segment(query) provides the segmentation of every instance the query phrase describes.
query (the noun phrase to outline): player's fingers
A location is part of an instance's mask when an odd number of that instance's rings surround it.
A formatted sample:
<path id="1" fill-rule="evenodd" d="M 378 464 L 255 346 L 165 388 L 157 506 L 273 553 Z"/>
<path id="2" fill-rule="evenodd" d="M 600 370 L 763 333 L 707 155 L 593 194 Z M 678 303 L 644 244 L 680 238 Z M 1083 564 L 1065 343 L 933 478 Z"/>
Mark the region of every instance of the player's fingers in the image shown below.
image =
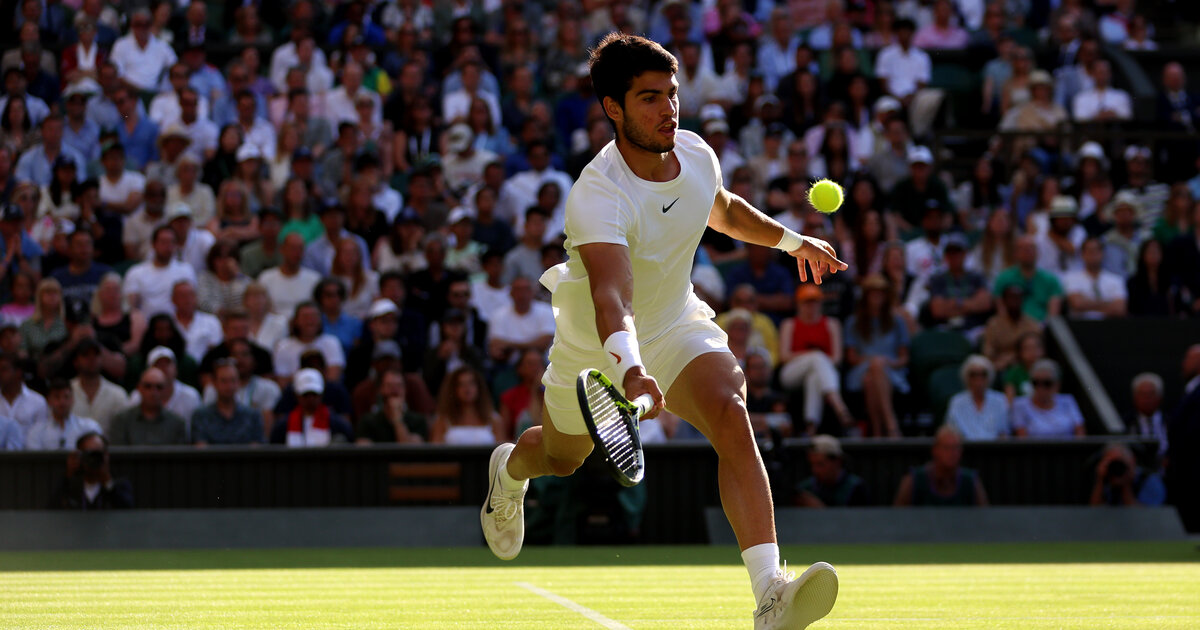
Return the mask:
<path id="1" fill-rule="evenodd" d="M 813 263 L 809 262 L 812 268 L 812 272 L 813 282 L 817 285 L 822 284 L 822 276 L 819 267 L 818 263 Z"/>
<path id="2" fill-rule="evenodd" d="M 801 282 L 807 282 L 807 275 L 806 260 L 802 258 L 797 259 L 799 278 Z"/>

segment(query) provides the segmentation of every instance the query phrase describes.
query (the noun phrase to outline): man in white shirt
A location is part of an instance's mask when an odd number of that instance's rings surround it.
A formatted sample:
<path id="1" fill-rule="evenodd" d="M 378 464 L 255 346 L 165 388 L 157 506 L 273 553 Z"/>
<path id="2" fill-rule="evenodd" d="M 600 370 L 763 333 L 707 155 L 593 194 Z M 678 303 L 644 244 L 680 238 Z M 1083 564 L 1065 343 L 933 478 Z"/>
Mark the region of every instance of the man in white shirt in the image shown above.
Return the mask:
<path id="1" fill-rule="evenodd" d="M 165 388 L 161 398 L 165 401 L 163 408 L 177 415 L 183 420 L 188 437 L 190 436 L 192 416 L 202 403 L 201 396 L 196 389 L 178 380 L 177 375 L 177 358 L 172 350 L 163 346 L 157 346 L 150 351 L 147 361 L 147 367 L 159 369 L 163 373 Z M 140 389 L 135 389 L 130 397 L 130 406 L 140 406 L 142 402 Z"/>
<path id="2" fill-rule="evenodd" d="M 175 308 L 175 318 L 176 324 L 185 340 L 187 353 L 198 365 L 209 349 L 222 343 L 224 338 L 223 330 L 217 316 L 197 310 L 196 288 L 190 282 L 180 281 L 174 285 L 172 293 L 172 302 Z"/>
<path id="3" fill-rule="evenodd" d="M 516 360 L 524 350 L 533 349 L 546 353 L 554 337 L 555 327 L 554 313 L 550 305 L 533 299 L 534 295 L 532 282 L 528 278 L 518 277 L 512 281 L 510 288 L 512 303 L 509 307 L 491 315 L 488 330 L 488 350 L 491 358 L 499 363 L 510 363 Z"/>
<path id="4" fill-rule="evenodd" d="M 160 127 L 164 128 L 180 120 L 182 110 L 180 101 L 184 89 L 191 89 L 188 83 L 190 74 L 186 65 L 177 62 L 170 67 L 168 78 L 171 89 L 160 93 L 151 100 L 148 117 Z M 202 96 L 198 96 L 197 107 L 197 115 L 202 118 L 209 118 L 209 104 L 208 99 Z"/>
<path id="5" fill-rule="evenodd" d="M 800 36 L 795 33 L 789 13 L 785 8 L 777 7 L 771 11 L 769 34 L 765 34 L 758 48 L 756 68 L 763 73 L 765 87 L 768 92 L 774 93 L 781 78 L 795 70 L 795 52 L 801 42 Z"/>
<path id="6" fill-rule="evenodd" d="M 178 93 L 178 102 L 180 110 L 179 123 L 182 127 L 184 132 L 191 141 L 186 151 L 202 163 L 210 159 L 215 155 L 219 136 L 219 130 L 215 124 L 205 116 L 200 114 L 200 104 L 203 97 L 193 88 L 189 86 L 182 89 Z"/>
<path id="7" fill-rule="evenodd" d="M 49 410 L 44 398 L 26 386 L 23 379 L 24 374 L 17 362 L 17 356 L 6 353 L 0 353 L 0 416 L 14 420 L 20 427 L 22 436 L 26 436 L 30 428 L 39 422 L 45 421 L 49 414 Z"/>
<path id="8" fill-rule="evenodd" d="M 676 76 L 679 86 L 679 100 L 680 116 L 684 118 L 696 118 L 699 114 L 701 107 L 710 102 L 721 90 L 720 79 L 715 73 L 707 70 L 701 65 L 701 49 L 697 43 L 689 41 L 680 45 L 679 54 L 680 71 Z"/>
<path id="9" fill-rule="evenodd" d="M 101 160 L 104 172 L 99 179 L 99 200 L 111 211 L 125 215 L 130 214 L 142 204 L 144 190 L 146 182 L 145 176 L 138 172 L 125 169 L 125 149 L 119 142 L 110 142 L 103 147 Z"/>
<path id="10" fill-rule="evenodd" d="M 442 159 L 443 174 L 447 185 L 455 193 L 460 193 L 482 181 L 484 168 L 499 156 L 485 149 L 475 149 L 473 145 L 474 135 L 469 125 L 465 123 L 456 123 L 447 130 L 444 139 L 447 154 Z"/>
<path id="11" fill-rule="evenodd" d="M 152 236 L 155 229 L 166 224 L 167 219 L 165 214 L 167 193 L 163 182 L 156 180 L 149 180 L 145 186 L 144 203 L 125 219 L 122 234 L 122 242 L 127 260 L 143 260 L 149 255 Z"/>
<path id="12" fill-rule="evenodd" d="M 73 449 L 77 439 L 88 432 L 103 433 L 102 428 L 95 420 L 78 416 L 71 412 L 74 401 L 74 397 L 71 385 L 67 380 L 60 378 L 50 380 L 47 400 L 49 411 L 48 416 L 30 427 L 25 439 L 25 450 L 50 450 Z"/>
<path id="13" fill-rule="evenodd" d="M 555 216 L 561 216 L 565 201 L 573 183 L 570 176 L 554 168 L 551 164 L 549 147 L 544 141 L 532 141 L 527 148 L 527 159 L 531 169 L 513 175 L 501 186 L 495 217 L 509 222 L 519 227 L 523 222 L 526 210 L 537 203 L 537 194 L 543 183 L 551 181 L 559 185 L 562 199 L 554 212 Z"/>
<path id="14" fill-rule="evenodd" d="M 258 278 L 258 282 L 266 288 L 273 304 L 273 312 L 291 319 L 296 305 L 311 300 L 313 290 L 322 277 L 319 273 L 301 266 L 305 246 L 303 236 L 294 232 L 286 236 L 280 246 L 281 259 L 280 266 L 263 271 Z"/>
<path id="15" fill-rule="evenodd" d="M 327 60 L 324 51 L 316 47 L 313 39 L 307 30 L 302 28 L 292 29 L 291 41 L 275 49 L 270 60 L 269 77 L 274 88 L 281 93 L 287 93 L 286 77 L 287 71 L 293 67 L 304 65 L 310 68 L 310 73 L 315 69 L 319 69 L 323 74 L 329 72 Z M 325 86 L 322 90 L 313 90 L 311 83 L 309 88 L 314 94 L 323 92 L 329 88 Z M 300 52 L 306 52 L 309 61 L 303 63 Z"/>
<path id="16" fill-rule="evenodd" d="M 1083 319 L 1099 319 L 1125 317 L 1126 313 L 1127 291 L 1125 280 L 1119 276 L 1102 268 L 1104 257 L 1104 246 L 1099 237 L 1091 237 L 1083 242 L 1082 251 L 1083 269 L 1067 272 L 1065 279 L 1065 290 L 1070 311 L 1075 317 Z"/>
<path id="17" fill-rule="evenodd" d="M 151 16 L 148 10 L 140 9 L 132 13 L 130 33 L 114 42 L 110 57 L 117 67 L 122 78 L 135 88 L 143 92 L 157 91 L 163 73 L 178 59 L 171 47 L 150 32 Z"/>
<path id="18" fill-rule="evenodd" d="M 472 100 L 479 98 L 487 104 L 491 113 L 493 125 L 498 128 L 502 124 L 500 103 L 496 96 L 481 89 L 481 85 L 483 68 L 482 63 L 476 60 L 470 60 L 463 65 L 461 71 L 461 79 L 462 87 L 447 94 L 443 99 L 442 107 L 443 119 L 448 122 L 467 117 Z"/>
<path id="19" fill-rule="evenodd" d="M 113 418 L 116 414 L 130 406 L 129 397 L 124 389 L 101 376 L 101 346 L 93 339 L 83 339 L 75 349 L 73 363 L 77 376 L 70 381 L 73 396 L 72 415 L 94 419 L 101 428 L 101 432 L 107 434 Z"/>
<path id="20" fill-rule="evenodd" d="M 909 19 L 899 19 L 894 26 L 897 42 L 881 49 L 876 59 L 876 73 L 881 82 L 884 92 L 898 99 L 906 106 L 910 105 L 915 94 L 931 81 L 931 61 L 929 55 L 912 44 L 915 26 Z"/>
<path id="21" fill-rule="evenodd" d="M 171 228 L 175 235 L 178 245 L 175 252 L 175 259 L 190 266 L 197 279 L 207 270 L 207 258 L 209 251 L 215 243 L 216 237 L 207 230 L 194 227 L 193 215 L 190 206 L 182 202 L 178 202 L 167 208 L 165 215 L 166 225 Z"/>
<path id="22" fill-rule="evenodd" d="M 276 152 L 276 137 L 275 130 L 267 120 L 257 115 L 257 103 L 255 95 L 247 89 L 236 94 L 237 122 L 243 133 L 243 144 L 251 144 L 258 148 L 264 160 L 269 162 L 274 160 Z"/>
<path id="23" fill-rule="evenodd" d="M 123 286 L 123 293 L 132 308 L 139 308 L 147 318 L 160 313 L 173 314 L 173 305 L 170 298 L 173 286 L 180 280 L 196 283 L 196 275 L 192 266 L 180 261 L 176 260 L 177 240 L 175 232 L 167 225 L 155 229 L 152 239 L 151 258 L 135 265 L 126 273 Z"/>
<path id="24" fill-rule="evenodd" d="M 1107 60 L 1098 60 L 1093 62 L 1091 69 L 1093 84 L 1092 88 L 1076 94 L 1072 101 L 1072 116 L 1078 122 L 1101 122 L 1126 121 L 1132 119 L 1132 104 L 1129 94 L 1123 90 L 1111 87 L 1111 66 Z"/>
<path id="25" fill-rule="evenodd" d="M 359 116 L 355 107 L 356 100 L 364 95 L 372 101 L 372 125 L 379 125 L 382 121 L 382 108 L 380 98 L 378 94 L 366 88 L 362 84 L 364 73 L 362 66 L 352 61 L 343 66 L 341 78 L 341 85 L 328 92 L 325 96 L 325 106 L 324 113 L 326 118 L 335 124 L 345 121 L 359 123 Z"/>
<path id="26" fill-rule="evenodd" d="M 502 275 L 504 270 L 503 257 L 498 251 L 488 250 L 481 256 L 481 267 L 485 275 L 484 279 L 472 283 L 471 290 L 471 306 L 476 309 L 484 321 L 490 321 L 493 315 L 511 306 L 512 302 L 510 288 L 502 282 Z"/>

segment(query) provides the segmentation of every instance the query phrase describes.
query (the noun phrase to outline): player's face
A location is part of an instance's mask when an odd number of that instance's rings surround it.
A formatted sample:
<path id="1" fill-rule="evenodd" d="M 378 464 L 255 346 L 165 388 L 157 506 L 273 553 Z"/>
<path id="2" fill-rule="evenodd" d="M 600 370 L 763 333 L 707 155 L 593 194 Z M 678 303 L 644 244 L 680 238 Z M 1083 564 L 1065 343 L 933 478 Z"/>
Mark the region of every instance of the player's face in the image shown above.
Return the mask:
<path id="1" fill-rule="evenodd" d="M 678 121 L 679 108 L 678 97 L 678 83 L 671 72 L 643 72 L 633 80 L 630 90 L 626 93 L 624 107 L 617 122 L 622 135 L 626 141 L 638 148 L 651 153 L 664 153 L 673 150 Z"/>

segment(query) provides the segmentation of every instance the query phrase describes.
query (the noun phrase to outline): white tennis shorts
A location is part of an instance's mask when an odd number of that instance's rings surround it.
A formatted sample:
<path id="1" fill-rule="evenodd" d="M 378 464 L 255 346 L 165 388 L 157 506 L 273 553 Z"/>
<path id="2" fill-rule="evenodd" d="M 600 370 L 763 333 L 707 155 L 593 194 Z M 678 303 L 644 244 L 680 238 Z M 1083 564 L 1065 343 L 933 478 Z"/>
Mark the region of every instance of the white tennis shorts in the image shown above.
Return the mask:
<path id="1" fill-rule="evenodd" d="M 715 315 L 709 307 L 693 294 L 685 310 L 663 335 L 640 345 L 640 352 L 648 374 L 656 380 L 665 395 L 685 367 L 699 355 L 711 352 L 729 352 L 727 334 L 711 320 Z M 584 342 L 563 333 L 564 326 L 558 326 L 549 355 L 550 361 L 542 380 L 545 390 L 545 405 L 555 429 L 564 434 L 582 435 L 587 433 L 578 401 L 576 385 L 578 375 L 585 369 L 598 368 L 615 383 L 619 391 L 624 387 L 614 376 L 603 348 L 592 339 L 590 343 Z M 562 312 L 557 312 L 556 318 L 562 316 Z M 594 327 L 594 317 L 590 324 Z"/>

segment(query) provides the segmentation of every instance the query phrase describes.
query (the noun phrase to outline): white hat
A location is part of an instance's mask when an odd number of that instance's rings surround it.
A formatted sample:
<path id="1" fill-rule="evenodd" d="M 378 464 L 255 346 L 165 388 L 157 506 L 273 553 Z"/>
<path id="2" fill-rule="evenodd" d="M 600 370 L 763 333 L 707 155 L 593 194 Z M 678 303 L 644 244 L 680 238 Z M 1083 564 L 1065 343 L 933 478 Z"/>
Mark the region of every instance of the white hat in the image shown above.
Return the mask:
<path id="1" fill-rule="evenodd" d="M 874 106 L 874 113 L 877 115 L 881 113 L 888 112 L 898 111 L 901 109 L 901 105 L 900 101 L 893 97 L 889 96 L 883 96 L 877 100 Z"/>
<path id="2" fill-rule="evenodd" d="M 933 160 L 932 152 L 925 146 L 918 145 L 910 148 L 907 153 L 907 160 L 910 165 L 918 163 L 932 164 Z"/>
<path id="3" fill-rule="evenodd" d="M 189 205 L 183 202 L 179 202 L 170 206 L 165 213 L 167 222 L 169 223 L 177 218 L 192 218 L 192 211 Z"/>
<path id="4" fill-rule="evenodd" d="M 449 152 L 454 153 L 459 153 L 467 150 L 470 146 L 473 139 L 473 133 L 469 125 L 462 123 L 456 123 L 449 128 L 446 133 L 446 147 Z"/>
<path id="5" fill-rule="evenodd" d="M 724 121 L 726 118 L 726 113 L 723 107 L 714 103 L 705 104 L 700 110 L 699 117 L 703 124 L 713 120 L 720 120 Z"/>
<path id="6" fill-rule="evenodd" d="M 463 220 L 469 220 L 473 219 L 473 214 L 471 210 L 464 206 L 458 206 L 451 210 L 447 219 L 447 225 L 453 225 Z"/>
<path id="7" fill-rule="evenodd" d="M 251 143 L 244 143 L 237 148 L 236 157 L 236 161 L 240 163 L 240 162 L 251 159 L 262 159 L 262 154 L 259 148 L 255 145 Z"/>
<path id="8" fill-rule="evenodd" d="M 374 301 L 371 306 L 368 313 L 368 319 L 372 319 L 389 314 L 396 314 L 400 311 L 391 299 L 383 298 L 379 298 Z"/>
<path id="9" fill-rule="evenodd" d="M 100 85 L 93 79 L 84 77 L 71 83 L 63 92 L 63 98 L 67 99 L 75 95 L 83 95 L 89 97 L 99 94 L 102 90 Z"/>
<path id="10" fill-rule="evenodd" d="M 1072 217 L 1077 217 L 1078 213 L 1078 204 L 1074 198 L 1067 195 L 1058 195 L 1052 199 L 1049 211 L 1049 218 Z"/>
<path id="11" fill-rule="evenodd" d="M 164 346 L 158 346 L 153 348 L 148 355 L 147 366 L 152 367 L 156 364 L 158 360 L 165 358 L 169 359 L 173 364 L 176 360 L 176 355 L 171 349 Z"/>
<path id="12" fill-rule="evenodd" d="M 702 130 L 705 135 L 708 135 L 718 133 L 729 133 L 729 127 L 727 123 L 724 119 L 711 119 L 704 123 Z"/>
<path id="13" fill-rule="evenodd" d="M 297 396 L 309 393 L 323 394 L 324 380 L 321 374 L 318 370 L 311 368 L 304 368 L 295 373 L 293 384 Z"/>
<path id="14" fill-rule="evenodd" d="M 1086 158 L 1096 159 L 1102 163 L 1106 161 L 1106 156 L 1104 151 L 1100 144 L 1094 141 L 1089 141 L 1080 147 L 1078 154 L 1078 159 L 1082 160 Z"/>
<path id="15" fill-rule="evenodd" d="M 838 439 L 830 435 L 824 434 L 815 435 L 811 440 L 811 447 L 813 451 L 830 457 L 841 458 L 843 455 L 842 447 Z"/>

